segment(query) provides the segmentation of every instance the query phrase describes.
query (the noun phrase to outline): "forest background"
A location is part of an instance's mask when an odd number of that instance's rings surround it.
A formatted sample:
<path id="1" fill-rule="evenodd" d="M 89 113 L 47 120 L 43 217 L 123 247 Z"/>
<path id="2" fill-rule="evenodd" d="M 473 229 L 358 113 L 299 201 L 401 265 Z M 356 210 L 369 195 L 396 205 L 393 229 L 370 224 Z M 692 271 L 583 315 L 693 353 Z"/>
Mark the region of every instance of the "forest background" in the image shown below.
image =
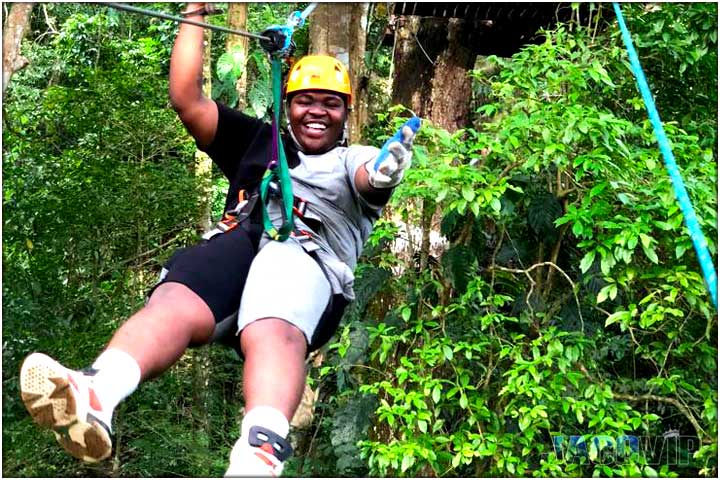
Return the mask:
<path id="1" fill-rule="evenodd" d="M 412 108 L 426 118 L 416 142 L 413 165 L 373 233 L 357 271 L 356 298 L 331 345 L 314 359 L 301 415 L 293 421 L 294 456 L 285 470 L 289 476 L 717 476 L 717 314 L 711 303 L 608 4 L 572 4 L 572 15 L 509 57 L 471 55 L 472 66 L 461 76 L 447 66 L 464 51 L 462 35 L 429 42 L 429 32 L 459 32 L 461 20 L 393 18 L 389 4 L 353 4 L 340 12 L 338 4 L 321 6 L 295 37 L 298 55 L 321 46 L 321 36 L 333 31 L 363 39 L 350 50 L 364 118 L 353 130 L 353 140 L 380 146 Z M 197 150 L 168 103 L 168 64 L 177 24 L 91 4 L 41 3 L 19 12 L 19 4 L 3 3 L 4 39 L 19 35 L 9 75 L 3 75 L 3 195 L 2 474 L 11 477 L 221 476 L 238 433 L 242 410 L 239 358 L 222 346 L 191 350 L 164 376 L 143 386 L 119 408 L 114 426 L 115 450 L 109 462 L 85 466 L 62 452 L 52 436 L 34 427 L 17 393 L 21 360 L 32 351 L 45 352 L 76 368 L 87 366 L 122 321 L 141 306 L 162 265 L 175 249 L 193 243 L 221 212 L 225 182 Z M 623 4 L 625 16 L 713 257 L 717 257 L 717 4 L 713 3 Z M 265 119 L 270 99 L 268 64 L 255 41 L 245 44 L 217 32 L 208 35 L 207 90 L 215 98 Z M 239 25 L 256 33 L 307 4 L 231 4 L 208 20 L 217 25 Z M 439 79 L 451 75 L 470 86 L 467 95 L 436 82 L 431 97 L 456 102 L 452 109 L 422 103 L 422 87 L 398 81 L 413 76 Z M 428 58 L 421 70 L 403 68 L 411 51 Z M 183 4 L 145 3 L 144 8 L 178 14 Z M 640 438 L 639 451 L 614 445 L 624 435 Z"/>

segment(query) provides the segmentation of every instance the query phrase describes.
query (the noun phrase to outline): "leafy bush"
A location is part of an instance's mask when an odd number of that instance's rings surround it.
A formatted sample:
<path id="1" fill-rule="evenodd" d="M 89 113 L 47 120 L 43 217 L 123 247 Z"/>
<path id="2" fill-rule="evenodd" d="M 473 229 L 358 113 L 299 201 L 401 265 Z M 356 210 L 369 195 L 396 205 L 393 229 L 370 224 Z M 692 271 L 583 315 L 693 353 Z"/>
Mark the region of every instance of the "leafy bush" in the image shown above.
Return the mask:
<path id="1" fill-rule="evenodd" d="M 450 134 L 426 124 L 416 140 L 414 167 L 394 195 L 392 212 L 409 224 L 431 226 L 423 220 L 438 209 L 449 245 L 436 268 L 406 268 L 401 276 L 390 276 L 366 306 L 365 318 L 349 327 L 369 332 L 368 367 L 342 367 L 353 340 L 345 334 L 335 346 L 336 361 L 319 373 L 324 380 L 337 376 L 336 402 L 347 405 L 367 394 L 379 401 L 366 439 L 357 436 L 371 476 L 640 476 L 715 475 L 717 454 L 716 318 L 656 144 L 615 31 L 558 26 L 541 45 L 527 47 L 510 59 L 487 58 L 500 67 L 494 76 L 476 72 L 491 100 L 479 109 L 476 126 Z M 714 109 L 701 93 L 681 103 L 659 95 L 660 112 L 668 112 L 666 128 L 712 252 L 716 256 L 717 214 L 716 141 L 700 141 L 715 117 Z M 665 45 L 655 47 L 654 71 L 663 72 L 679 61 L 664 49 L 691 39 L 708 65 L 716 63 L 713 5 L 684 10 L 676 6 L 647 14 L 640 6 L 628 8 L 632 25 L 673 20 L 674 26 Z M 700 446 L 685 454 L 686 464 L 663 464 L 657 453 L 646 449 L 621 461 L 606 461 L 607 445 L 589 442 L 594 435 L 660 438 L 675 428 Z M 583 462 L 557 454 L 553 436 L 585 435 L 590 446 Z M 715 91 L 715 81 L 700 64 L 682 57 L 687 64 L 682 83 L 695 91 Z M 362 273 L 381 267 L 384 258 L 375 255 Z M 696 26 L 710 33 L 683 37 Z M 650 80 L 665 86 L 665 77 Z M 365 474 L 358 467 L 345 473 Z M 641 48 L 651 41 L 641 36 Z"/>

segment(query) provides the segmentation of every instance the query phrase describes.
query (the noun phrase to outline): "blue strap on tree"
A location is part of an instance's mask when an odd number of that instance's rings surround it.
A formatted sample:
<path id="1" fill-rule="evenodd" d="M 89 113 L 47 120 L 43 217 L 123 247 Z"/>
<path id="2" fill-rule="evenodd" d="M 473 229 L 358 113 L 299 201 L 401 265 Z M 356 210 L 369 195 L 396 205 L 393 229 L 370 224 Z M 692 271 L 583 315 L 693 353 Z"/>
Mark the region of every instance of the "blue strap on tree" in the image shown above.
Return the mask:
<path id="1" fill-rule="evenodd" d="M 705 237 L 700 226 L 667 138 L 643 71 L 622 14 L 620 7 L 617 3 L 612 3 L 614 8 L 622 35 L 629 57 L 633 73 L 636 79 L 658 142 L 660 150 L 664 158 L 664 162 L 672 182 L 676 197 L 684 217 L 685 223 L 689 231 L 713 304 L 717 310 L 717 277 L 715 268 L 711 258 Z"/>
<path id="2" fill-rule="evenodd" d="M 303 25 L 306 18 L 313 11 L 317 4 L 313 3 L 302 12 L 296 11 L 289 18 L 286 25 L 273 25 L 264 31 L 263 35 L 267 37 L 268 41 L 261 41 L 261 46 L 270 54 L 271 64 L 273 100 L 272 135 L 272 150 L 270 162 L 260 185 L 260 192 L 262 203 L 263 228 L 271 238 L 278 241 L 285 241 L 290 235 L 294 228 L 293 199 L 292 184 L 283 144 L 279 133 L 280 117 L 282 106 L 282 58 L 288 55 L 293 47 L 292 40 L 292 35 L 295 29 Z M 272 191 L 279 192 L 282 203 L 282 223 L 279 228 L 274 225 L 269 216 L 267 208 L 270 195 Z"/>

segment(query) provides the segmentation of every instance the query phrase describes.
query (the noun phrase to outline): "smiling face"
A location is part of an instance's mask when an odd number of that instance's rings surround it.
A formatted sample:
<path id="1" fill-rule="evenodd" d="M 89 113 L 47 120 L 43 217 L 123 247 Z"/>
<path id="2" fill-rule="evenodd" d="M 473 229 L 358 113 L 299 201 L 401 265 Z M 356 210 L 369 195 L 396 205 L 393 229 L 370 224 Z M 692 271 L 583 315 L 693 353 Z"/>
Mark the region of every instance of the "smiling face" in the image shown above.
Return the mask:
<path id="1" fill-rule="evenodd" d="M 288 117 L 293 133 L 303 152 L 309 154 L 318 154 L 326 152 L 335 146 L 342 136 L 344 124 L 347 116 L 347 112 L 344 101 L 341 95 L 329 92 L 319 91 L 303 91 L 294 95 L 291 100 L 288 111 Z"/>

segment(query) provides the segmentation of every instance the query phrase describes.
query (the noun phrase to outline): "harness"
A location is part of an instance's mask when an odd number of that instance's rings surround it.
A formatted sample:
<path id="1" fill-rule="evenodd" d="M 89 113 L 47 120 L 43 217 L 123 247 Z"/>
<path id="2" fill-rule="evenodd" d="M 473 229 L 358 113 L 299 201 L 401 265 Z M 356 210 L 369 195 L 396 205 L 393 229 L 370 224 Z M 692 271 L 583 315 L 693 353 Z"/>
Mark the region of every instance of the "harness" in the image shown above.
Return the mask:
<path id="1" fill-rule="evenodd" d="M 259 199 L 262 207 L 262 222 L 264 230 L 272 240 L 283 241 L 292 236 L 299 240 L 304 249 L 309 253 L 321 248 L 312 241 L 312 232 L 296 228 L 294 220 L 296 216 L 306 223 L 311 220 L 304 218 L 308 203 L 305 199 L 293 195 L 291 179 L 285 151 L 279 131 L 280 117 L 282 106 L 282 61 L 293 48 L 292 35 L 295 29 L 303 25 L 305 20 L 318 4 L 312 3 L 303 12 L 295 11 L 288 19 L 286 25 L 276 25 L 271 27 L 278 36 L 268 43 L 261 43 L 268 53 L 271 63 L 273 102 L 271 157 L 258 189 L 251 192 L 240 190 L 236 207 L 225 212 L 222 219 L 216 224 L 214 228 L 203 235 L 203 239 L 208 240 L 216 235 L 230 231 L 240 225 L 251 217 Z M 268 207 L 271 198 L 280 199 L 282 220 L 280 227 L 274 225 L 269 216 Z"/>
<path id="2" fill-rule="evenodd" d="M 258 200 L 264 200 L 259 189 L 249 193 L 245 189 L 241 189 L 238 194 L 238 202 L 234 208 L 226 211 L 214 227 L 201 237 L 205 240 L 209 240 L 217 235 L 233 230 L 244 223 L 252 220 L 253 214 L 258 206 Z M 291 206 L 292 218 L 298 218 L 310 228 L 319 225 L 319 221 L 305 216 L 309 202 L 301 197 L 293 195 Z M 294 223 L 287 237 L 292 237 L 301 243 L 306 252 L 310 253 L 320 249 L 319 245 L 312 241 L 313 232 L 298 227 Z M 283 200 L 280 188 L 276 182 L 268 181 L 266 190 L 268 197 Z M 264 219 L 268 219 L 266 205 L 263 205 L 263 211 Z"/>

